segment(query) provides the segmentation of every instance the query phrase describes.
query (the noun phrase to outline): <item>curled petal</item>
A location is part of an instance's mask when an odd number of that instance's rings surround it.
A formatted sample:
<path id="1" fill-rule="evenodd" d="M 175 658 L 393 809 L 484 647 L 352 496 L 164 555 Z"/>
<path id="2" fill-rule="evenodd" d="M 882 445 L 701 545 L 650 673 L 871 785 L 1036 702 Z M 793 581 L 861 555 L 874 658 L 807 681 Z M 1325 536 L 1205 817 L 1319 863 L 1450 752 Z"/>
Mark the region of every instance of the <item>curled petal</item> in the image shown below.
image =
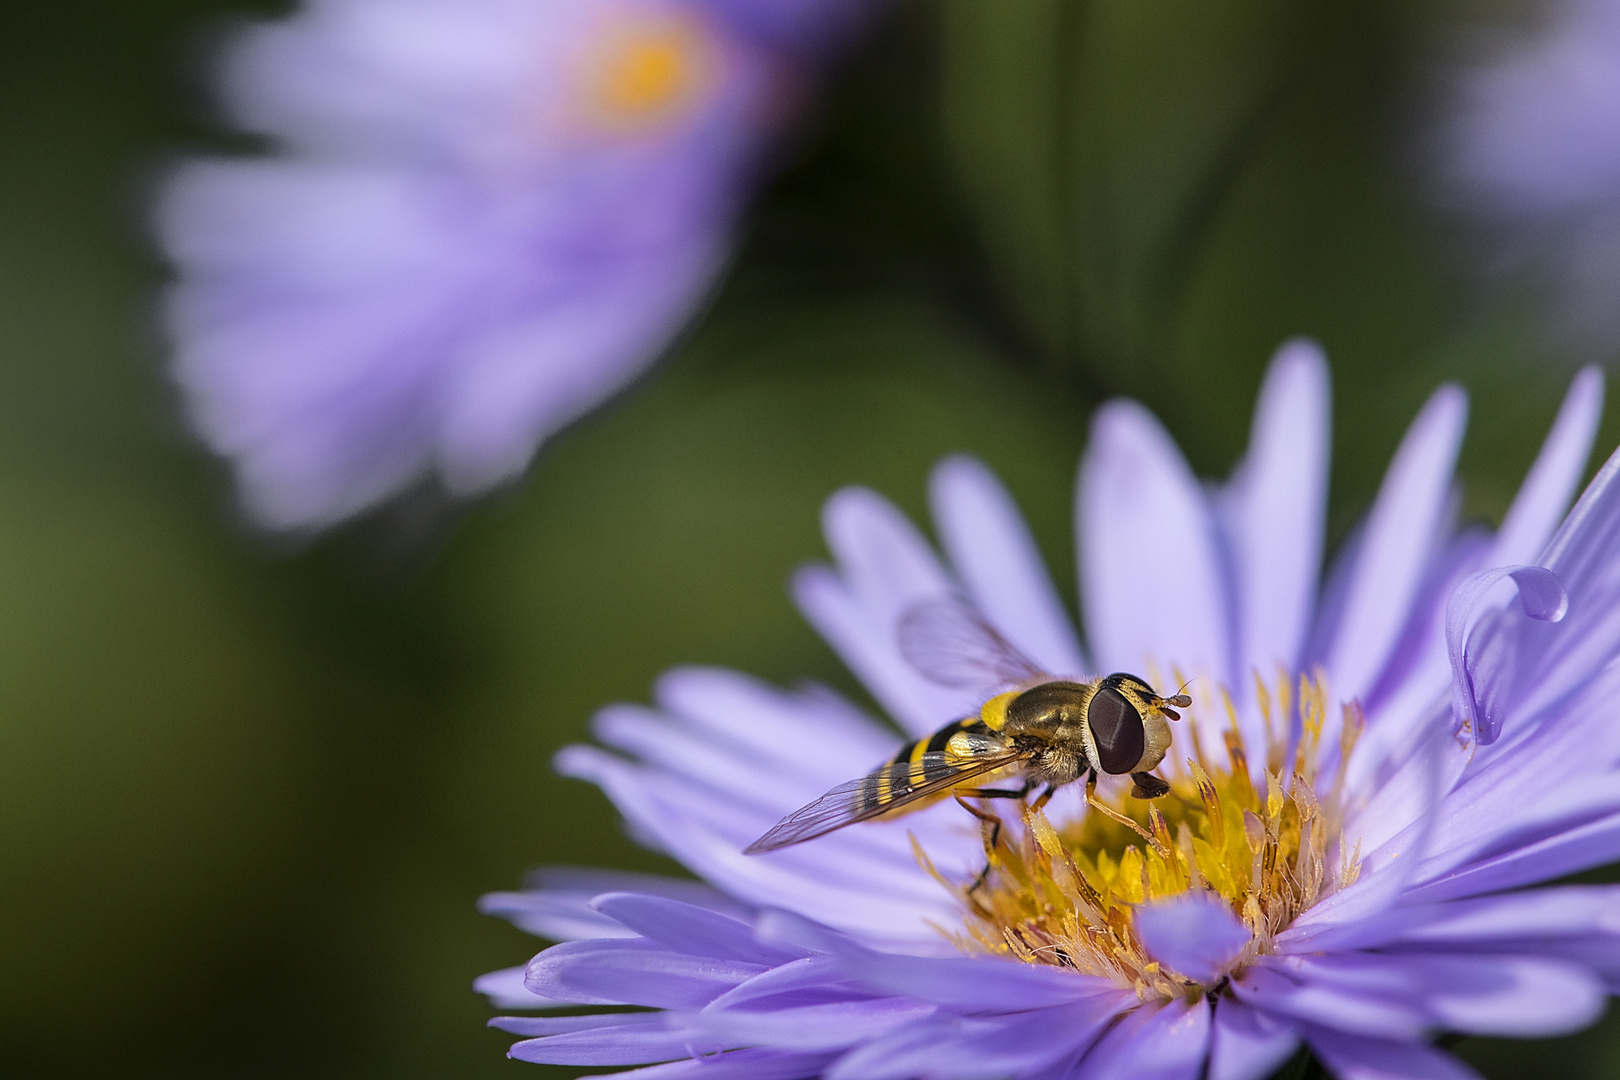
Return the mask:
<path id="1" fill-rule="evenodd" d="M 1536 566 L 1510 566 L 1481 571 L 1469 577 L 1453 593 L 1447 609 L 1446 636 L 1453 673 L 1453 709 L 1460 726 L 1470 726 L 1480 744 L 1491 744 L 1499 737 L 1506 711 L 1511 707 L 1516 674 L 1511 636 L 1500 619 L 1494 620 L 1476 636 L 1472 631 L 1491 590 L 1509 577 L 1517 584 L 1520 607 L 1528 618 L 1544 622 L 1560 622 L 1568 611 L 1569 597 L 1562 583 L 1552 571 Z"/>
<path id="2" fill-rule="evenodd" d="M 1613 556 L 1620 539 L 1620 453 L 1616 453 L 1598 473 L 1547 548 L 1538 568 L 1503 568 L 1502 573 L 1512 573 L 1520 589 L 1522 611 L 1502 607 L 1480 617 L 1479 626 L 1468 632 L 1469 614 L 1499 579 L 1471 579 L 1454 594 L 1447 627 L 1453 670 L 1454 706 L 1461 720 L 1474 720 L 1479 743 L 1494 742 L 1506 721 L 1540 717 L 1583 687 L 1620 651 L 1620 564 Z M 1568 598 L 1563 606 L 1544 572 L 1550 572 Z"/>

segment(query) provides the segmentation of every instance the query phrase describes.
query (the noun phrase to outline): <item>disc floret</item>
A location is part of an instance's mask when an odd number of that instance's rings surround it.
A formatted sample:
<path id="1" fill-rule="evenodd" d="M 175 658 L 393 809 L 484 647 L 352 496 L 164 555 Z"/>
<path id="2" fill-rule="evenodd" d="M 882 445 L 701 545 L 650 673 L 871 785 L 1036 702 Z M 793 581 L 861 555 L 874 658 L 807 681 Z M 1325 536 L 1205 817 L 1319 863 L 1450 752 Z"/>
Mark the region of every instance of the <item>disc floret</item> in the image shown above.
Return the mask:
<path id="1" fill-rule="evenodd" d="M 964 951 L 1008 956 L 1030 963 L 1055 965 L 1116 979 L 1146 1000 L 1199 994 L 1214 989 L 1160 964 L 1145 951 L 1134 927 L 1136 908 L 1195 892 L 1217 895 L 1250 930 L 1254 937 L 1226 973 L 1240 972 L 1307 908 L 1356 879 L 1360 852 L 1344 844 L 1341 769 L 1362 726 L 1357 705 L 1342 705 L 1344 724 L 1335 754 L 1323 754 L 1320 743 L 1330 699 L 1323 677 L 1302 675 L 1295 690 L 1285 678 L 1272 691 L 1257 679 L 1257 702 L 1265 730 L 1258 767 L 1243 739 L 1229 695 L 1220 694 L 1226 715 L 1223 757 L 1213 761 L 1202 750 L 1197 709 L 1188 715 L 1183 742 L 1193 753 L 1168 775 L 1170 795 L 1152 802 L 1097 792 L 1083 818 L 1058 826 L 1039 809 L 1024 812 L 1022 829 L 1003 829 L 1001 839 L 985 848 L 991 871 L 978 889 L 954 885 L 967 909 L 965 929 L 950 935 Z"/>

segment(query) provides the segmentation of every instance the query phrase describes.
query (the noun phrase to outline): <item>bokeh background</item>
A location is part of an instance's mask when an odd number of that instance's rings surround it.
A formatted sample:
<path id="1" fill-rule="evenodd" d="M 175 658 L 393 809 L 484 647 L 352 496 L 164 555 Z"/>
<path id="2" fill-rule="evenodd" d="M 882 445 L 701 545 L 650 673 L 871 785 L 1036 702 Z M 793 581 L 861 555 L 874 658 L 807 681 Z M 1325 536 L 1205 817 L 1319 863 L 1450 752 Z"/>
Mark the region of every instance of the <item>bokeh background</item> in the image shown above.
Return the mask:
<path id="1" fill-rule="evenodd" d="M 142 224 L 153 179 L 180 153 L 230 145 L 208 118 L 201 59 L 219 19 L 287 7 L 225 0 L 13 0 L 0 6 L 0 1072 L 16 1077 L 539 1077 L 574 1074 L 508 1062 L 471 978 L 525 960 L 538 943 L 472 907 L 538 863 L 577 862 L 674 871 L 627 840 L 595 789 L 553 776 L 548 760 L 609 700 L 642 700 L 659 671 L 681 662 L 729 664 L 782 682 L 817 678 L 861 694 L 792 609 L 783 586 L 792 567 L 821 555 L 818 506 L 839 485 L 867 483 L 920 517 L 929 464 L 952 450 L 979 453 L 1007 479 L 1072 601 L 1070 493 L 1091 407 L 1113 393 L 1138 395 L 1165 419 L 1201 473 L 1222 475 L 1240 452 L 1262 366 L 1283 338 L 1310 333 L 1327 346 L 1335 376 L 1334 536 L 1365 506 L 1404 425 L 1436 382 L 1454 377 L 1473 393 L 1463 513 L 1495 521 L 1532 457 L 1575 365 L 1539 332 L 1533 289 L 1477 276 L 1468 239 L 1425 198 L 1420 153 L 1435 60 L 1460 22 L 1521 13 L 1406 0 L 1341 5 L 1287 0 L 919 0 L 899 4 L 840 70 L 747 219 L 738 254 L 711 305 L 654 373 L 546 447 L 525 481 L 467 508 L 415 497 L 312 543 L 265 538 L 240 523 L 224 470 L 189 439 L 150 316 L 164 273 Z M 1553 1043 L 1464 1042 L 1462 1051 L 1490 1077 L 1608 1078 L 1620 1071 L 1620 1022 Z"/>

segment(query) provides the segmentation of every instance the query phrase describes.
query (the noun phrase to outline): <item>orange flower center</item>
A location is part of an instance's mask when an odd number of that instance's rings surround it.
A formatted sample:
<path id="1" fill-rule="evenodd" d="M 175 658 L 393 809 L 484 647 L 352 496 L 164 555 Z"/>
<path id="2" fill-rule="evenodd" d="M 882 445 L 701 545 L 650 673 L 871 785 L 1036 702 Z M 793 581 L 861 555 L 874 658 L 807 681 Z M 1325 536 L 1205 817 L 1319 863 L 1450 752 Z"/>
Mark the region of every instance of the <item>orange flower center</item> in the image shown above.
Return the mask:
<path id="1" fill-rule="evenodd" d="M 608 27 L 585 65 L 583 95 L 587 114 L 600 125 L 616 131 L 638 132 L 665 125 L 690 109 L 711 85 L 716 67 L 714 41 L 699 20 L 689 16 L 669 15 L 616 22 Z"/>

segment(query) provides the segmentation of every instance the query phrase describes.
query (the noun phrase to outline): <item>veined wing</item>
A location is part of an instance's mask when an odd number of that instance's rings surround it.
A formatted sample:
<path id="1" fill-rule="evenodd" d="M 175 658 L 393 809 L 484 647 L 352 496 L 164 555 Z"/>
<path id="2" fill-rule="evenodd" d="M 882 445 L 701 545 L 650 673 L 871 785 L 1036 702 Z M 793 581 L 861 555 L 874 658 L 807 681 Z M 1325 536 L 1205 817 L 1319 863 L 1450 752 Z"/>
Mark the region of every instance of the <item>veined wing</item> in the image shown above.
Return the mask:
<path id="1" fill-rule="evenodd" d="M 1047 673 L 1011 644 L 972 607 L 955 597 L 939 597 L 917 603 L 905 612 L 896 628 L 901 655 L 923 676 L 941 685 L 968 687 L 987 691 L 1007 684 L 1047 677 Z"/>
<path id="2" fill-rule="evenodd" d="M 929 752 L 914 761 L 888 763 L 862 778 L 838 786 L 812 802 L 790 814 L 744 850 L 744 854 L 757 854 L 804 842 L 855 823 L 869 820 L 906 805 L 944 792 L 960 784 L 1025 759 L 1026 754 L 1006 746 L 965 757 L 943 752 Z"/>

